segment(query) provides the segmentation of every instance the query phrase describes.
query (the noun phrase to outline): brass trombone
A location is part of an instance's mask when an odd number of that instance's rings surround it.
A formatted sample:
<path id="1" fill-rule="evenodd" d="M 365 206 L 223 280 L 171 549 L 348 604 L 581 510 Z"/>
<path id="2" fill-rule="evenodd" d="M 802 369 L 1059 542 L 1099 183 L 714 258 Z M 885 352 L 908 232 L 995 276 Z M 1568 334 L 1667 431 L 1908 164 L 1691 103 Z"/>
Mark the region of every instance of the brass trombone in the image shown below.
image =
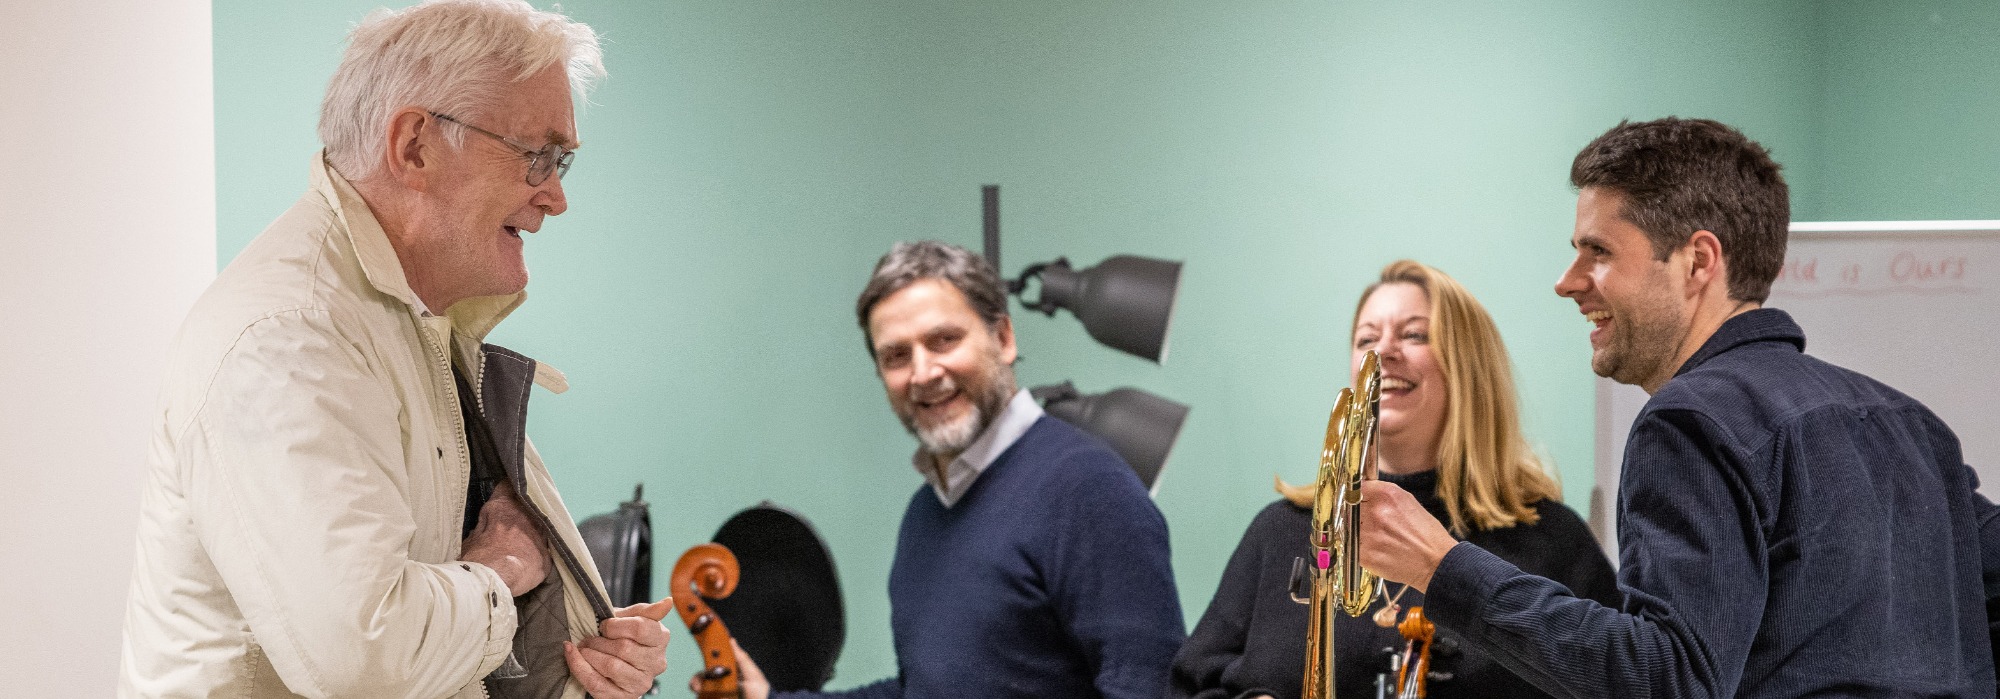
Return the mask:
<path id="1" fill-rule="evenodd" d="M 1317 479 L 1310 538 L 1315 554 L 1314 560 L 1297 559 L 1294 565 L 1293 600 L 1310 605 L 1307 652 L 1301 697 L 1305 699 L 1333 699 L 1335 694 L 1334 651 L 1334 611 L 1338 609 L 1358 618 L 1382 592 L 1379 578 L 1362 567 L 1359 560 L 1361 481 L 1376 478 L 1373 455 L 1381 391 L 1380 361 L 1376 351 L 1366 351 L 1354 388 L 1342 388 L 1330 416 Z M 1310 593 L 1301 594 L 1307 576 L 1310 580 Z"/>

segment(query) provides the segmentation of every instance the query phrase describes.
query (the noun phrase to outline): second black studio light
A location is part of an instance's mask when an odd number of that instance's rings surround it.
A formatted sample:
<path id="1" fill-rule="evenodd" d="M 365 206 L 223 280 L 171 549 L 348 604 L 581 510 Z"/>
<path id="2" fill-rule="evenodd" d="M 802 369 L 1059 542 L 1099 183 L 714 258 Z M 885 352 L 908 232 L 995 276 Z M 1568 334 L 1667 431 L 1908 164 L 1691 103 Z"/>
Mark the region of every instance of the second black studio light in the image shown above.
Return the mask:
<path id="1" fill-rule="evenodd" d="M 1167 462 L 1190 407 L 1135 388 L 1123 387 L 1100 394 L 1082 395 L 1069 381 L 1030 389 L 1031 395 L 1042 403 L 1046 412 L 1106 441 L 1134 470 L 1148 491 L 1155 491 L 1159 476 Z"/>

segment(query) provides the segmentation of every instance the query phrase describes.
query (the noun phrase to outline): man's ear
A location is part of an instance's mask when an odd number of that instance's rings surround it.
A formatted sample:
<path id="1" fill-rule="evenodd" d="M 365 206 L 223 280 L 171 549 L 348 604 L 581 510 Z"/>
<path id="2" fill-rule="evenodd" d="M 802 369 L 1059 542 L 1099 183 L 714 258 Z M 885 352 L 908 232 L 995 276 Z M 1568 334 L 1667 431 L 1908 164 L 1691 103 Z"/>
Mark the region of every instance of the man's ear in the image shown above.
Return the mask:
<path id="1" fill-rule="evenodd" d="M 425 111 L 414 107 L 407 107 L 393 114 L 387 127 L 387 140 L 382 163 L 384 175 L 411 190 L 427 192 L 428 184 L 438 165 L 437 156 L 440 149 L 439 122 Z"/>
<path id="2" fill-rule="evenodd" d="M 994 333 L 1000 344 L 1001 360 L 1003 364 L 1012 365 L 1017 358 L 1018 354 L 1010 316 L 1002 315 L 992 326 Z"/>
<path id="3" fill-rule="evenodd" d="M 1686 257 L 1688 290 L 1691 296 L 1706 294 L 1717 285 L 1723 285 L 1726 294 L 1727 275 L 1726 264 L 1719 238 L 1709 230 L 1698 230 L 1692 234 L 1681 250 Z"/>

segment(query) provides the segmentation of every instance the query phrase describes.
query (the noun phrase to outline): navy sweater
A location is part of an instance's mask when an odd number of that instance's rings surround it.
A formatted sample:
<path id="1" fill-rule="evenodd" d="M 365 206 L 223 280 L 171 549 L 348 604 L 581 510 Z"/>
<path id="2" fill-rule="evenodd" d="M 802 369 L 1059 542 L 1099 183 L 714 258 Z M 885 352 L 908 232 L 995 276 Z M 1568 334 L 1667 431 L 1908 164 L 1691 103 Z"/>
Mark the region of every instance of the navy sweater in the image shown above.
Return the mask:
<path id="1" fill-rule="evenodd" d="M 1462 543 L 1448 553 L 1431 580 L 1428 610 L 1434 619 L 1556 696 L 1569 697 L 1995 697 L 1988 603 L 2000 593 L 2000 519 L 1962 460 L 1955 435 L 1922 404 L 1878 382 L 1805 355 L 1803 333 L 1785 312 L 1762 308 L 1729 319 L 1648 402 L 1632 427 L 1623 467 L 1619 498 L 1622 610 L 1575 598 L 1552 581 L 1530 575 L 1474 545 Z"/>
<path id="2" fill-rule="evenodd" d="M 1170 661 L 1186 633 L 1171 571 L 1167 524 L 1134 473 L 1107 445 L 1062 421 L 1044 416 L 987 468 L 954 507 L 945 508 L 928 485 L 914 492 L 902 523 L 890 578 L 891 622 L 901 676 L 833 696 L 1022 698 L 1105 697 L 1156 699 L 1165 692 Z"/>

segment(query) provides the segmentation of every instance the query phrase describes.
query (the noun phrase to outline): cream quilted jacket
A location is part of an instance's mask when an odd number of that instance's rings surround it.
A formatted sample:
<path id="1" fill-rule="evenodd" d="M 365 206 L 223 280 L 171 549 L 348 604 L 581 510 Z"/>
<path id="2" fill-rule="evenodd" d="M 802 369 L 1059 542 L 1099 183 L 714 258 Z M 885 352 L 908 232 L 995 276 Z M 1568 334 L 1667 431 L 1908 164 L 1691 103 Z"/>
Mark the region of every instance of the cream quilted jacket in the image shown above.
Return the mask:
<path id="1" fill-rule="evenodd" d="M 560 393 L 561 374 L 480 341 L 524 296 L 470 298 L 440 316 L 423 316 L 383 230 L 350 185 L 315 156 L 311 190 L 224 270 L 187 317 L 174 344 L 150 450 L 136 560 L 125 622 L 120 695 L 135 697 L 482 697 L 495 681 L 480 681 L 516 649 L 522 662 L 548 677 L 550 650 L 560 665 L 560 641 L 586 638 L 609 611 L 594 566 L 542 463 L 520 430 L 530 380 Z M 451 365 L 455 361 L 475 388 L 516 487 L 551 530 L 555 576 L 516 603 L 494 570 L 457 559 L 470 464 Z M 583 689 L 559 669 L 536 695 L 580 697 Z"/>

